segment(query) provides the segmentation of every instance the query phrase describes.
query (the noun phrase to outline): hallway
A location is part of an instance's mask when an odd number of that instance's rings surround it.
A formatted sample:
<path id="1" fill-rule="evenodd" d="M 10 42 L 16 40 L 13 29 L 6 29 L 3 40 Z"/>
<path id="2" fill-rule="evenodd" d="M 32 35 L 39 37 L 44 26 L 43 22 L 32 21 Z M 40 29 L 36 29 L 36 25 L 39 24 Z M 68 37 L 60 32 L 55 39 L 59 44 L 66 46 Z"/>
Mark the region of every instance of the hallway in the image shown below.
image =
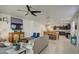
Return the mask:
<path id="1" fill-rule="evenodd" d="M 40 53 L 43 54 L 78 54 L 79 52 L 78 48 L 70 43 L 70 41 L 63 36 L 62 37 L 61 35 L 59 40 L 49 40 L 49 44 L 47 48 L 46 48 Z"/>

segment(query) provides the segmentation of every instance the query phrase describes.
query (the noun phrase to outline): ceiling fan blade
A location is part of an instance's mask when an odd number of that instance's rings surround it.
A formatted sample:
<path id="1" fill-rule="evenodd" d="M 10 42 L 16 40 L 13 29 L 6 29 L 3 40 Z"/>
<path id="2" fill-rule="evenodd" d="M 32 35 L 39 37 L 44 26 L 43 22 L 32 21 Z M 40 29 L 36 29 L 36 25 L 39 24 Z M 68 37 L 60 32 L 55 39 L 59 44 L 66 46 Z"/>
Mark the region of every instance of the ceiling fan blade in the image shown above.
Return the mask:
<path id="1" fill-rule="evenodd" d="M 15 11 L 21 11 L 26 12 L 28 11 L 18 9 L 18 10 Z"/>
<path id="2" fill-rule="evenodd" d="M 37 15 L 32 12 L 31 13 L 32 15 L 37 16 Z"/>
<path id="3" fill-rule="evenodd" d="M 37 13 L 41 13 L 41 11 L 32 11 L 30 12 Z"/>
<path id="4" fill-rule="evenodd" d="M 36 16 L 38 16 L 33 13 L 32 15 Z"/>
<path id="5" fill-rule="evenodd" d="M 27 4 L 26 6 L 28 11 L 31 11 L 29 6 Z"/>

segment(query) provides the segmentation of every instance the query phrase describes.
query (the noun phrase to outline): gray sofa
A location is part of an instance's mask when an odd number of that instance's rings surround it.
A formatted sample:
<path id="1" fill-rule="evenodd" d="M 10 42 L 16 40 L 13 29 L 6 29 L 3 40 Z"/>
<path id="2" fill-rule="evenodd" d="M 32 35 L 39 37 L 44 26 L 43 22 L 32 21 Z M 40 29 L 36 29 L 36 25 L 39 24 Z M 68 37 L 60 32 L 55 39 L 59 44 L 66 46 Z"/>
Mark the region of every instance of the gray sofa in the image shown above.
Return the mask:
<path id="1" fill-rule="evenodd" d="M 33 50 L 34 54 L 37 54 L 41 52 L 44 48 L 48 46 L 49 38 L 47 37 L 38 37 L 40 38 L 36 38 L 34 39 L 34 43 Z"/>

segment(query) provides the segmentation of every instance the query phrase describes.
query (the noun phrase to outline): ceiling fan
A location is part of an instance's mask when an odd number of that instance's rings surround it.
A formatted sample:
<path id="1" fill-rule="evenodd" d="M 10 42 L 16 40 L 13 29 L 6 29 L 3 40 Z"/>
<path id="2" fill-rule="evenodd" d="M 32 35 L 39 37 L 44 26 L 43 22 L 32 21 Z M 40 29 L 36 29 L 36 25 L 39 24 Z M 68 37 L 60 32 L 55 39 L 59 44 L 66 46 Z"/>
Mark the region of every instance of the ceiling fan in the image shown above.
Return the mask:
<path id="1" fill-rule="evenodd" d="M 32 10 L 30 10 L 35 8 L 30 7 L 32 6 L 26 5 L 27 10 L 22 10 L 18 9 L 17 11 L 22 11 L 26 12 L 25 16 L 29 14 L 30 13 L 32 14 L 30 15 L 37 16 L 36 13 L 41 13 L 41 11 Z"/>

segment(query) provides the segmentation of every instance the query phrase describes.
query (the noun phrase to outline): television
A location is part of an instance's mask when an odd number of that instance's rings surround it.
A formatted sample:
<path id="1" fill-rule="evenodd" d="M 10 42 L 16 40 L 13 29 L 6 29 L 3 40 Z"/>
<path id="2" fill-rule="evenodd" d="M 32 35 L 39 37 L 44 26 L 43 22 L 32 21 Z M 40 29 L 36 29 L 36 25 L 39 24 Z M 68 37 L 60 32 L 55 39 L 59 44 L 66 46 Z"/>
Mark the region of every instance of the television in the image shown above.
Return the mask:
<path id="1" fill-rule="evenodd" d="M 18 18 L 11 17 L 11 29 L 14 30 L 22 30 L 23 28 L 23 20 Z"/>

